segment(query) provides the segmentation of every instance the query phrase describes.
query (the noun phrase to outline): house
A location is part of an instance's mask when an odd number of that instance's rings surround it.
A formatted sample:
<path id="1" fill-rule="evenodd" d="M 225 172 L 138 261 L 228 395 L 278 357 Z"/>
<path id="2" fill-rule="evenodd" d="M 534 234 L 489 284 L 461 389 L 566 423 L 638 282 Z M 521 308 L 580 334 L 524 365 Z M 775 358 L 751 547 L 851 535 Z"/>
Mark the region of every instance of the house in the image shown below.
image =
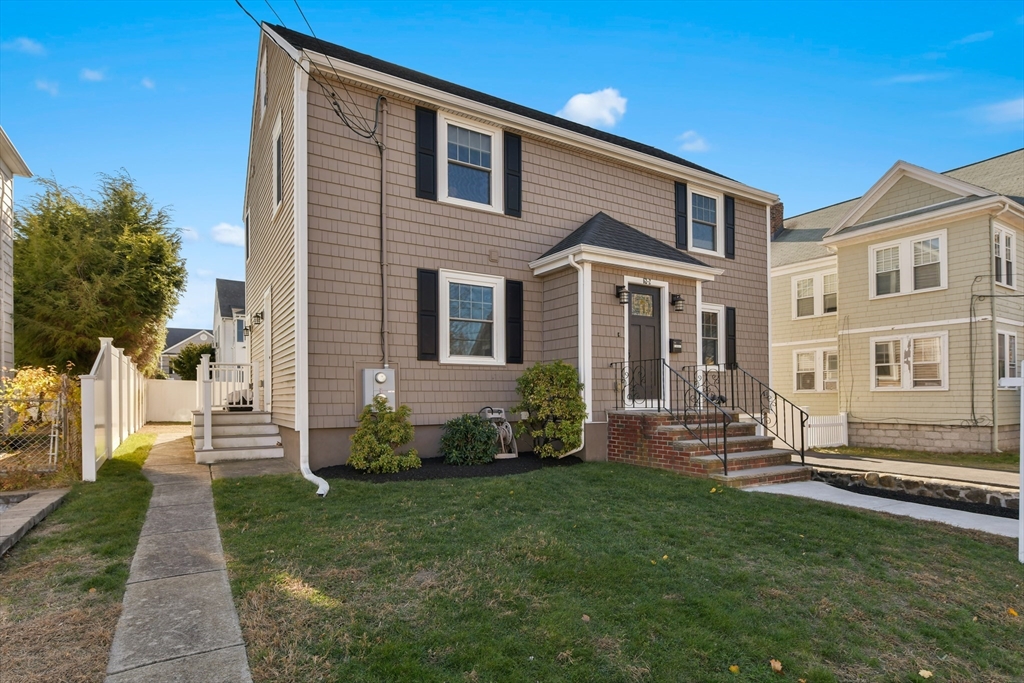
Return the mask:
<path id="1" fill-rule="evenodd" d="M 13 251 L 14 235 L 13 231 L 14 217 L 13 184 L 13 176 L 32 177 L 32 173 L 14 146 L 4 129 L 0 126 L 0 373 L 3 377 L 15 366 L 13 317 Z"/>
<path id="2" fill-rule="evenodd" d="M 245 281 L 217 279 L 215 285 L 213 333 L 217 362 L 245 363 L 249 361 L 247 340 L 245 332 Z"/>
<path id="3" fill-rule="evenodd" d="M 772 239 L 773 386 L 814 416 L 847 414 L 850 445 L 895 447 L 948 452 L 984 452 L 1016 447 L 1019 417 L 1017 391 L 998 388 L 998 378 L 1019 375 L 1018 342 L 1024 323 L 1024 284 L 1017 270 L 1024 252 L 1018 240 L 1024 229 L 1024 153 L 1023 149 L 941 173 L 899 160 L 863 196 L 786 219 Z"/>
<path id="4" fill-rule="evenodd" d="M 608 416 L 627 398 L 653 409 L 668 398 L 655 380 L 628 398 L 622 384 L 624 363 L 649 360 L 677 367 L 738 365 L 765 383 L 769 375 L 768 262 L 769 212 L 778 197 L 656 148 L 576 123 L 266 23 L 259 43 L 244 209 L 251 357 L 263 367 L 263 399 L 280 431 L 286 457 L 312 469 L 346 462 L 357 416 L 371 395 L 381 390 L 411 408 L 420 455 L 436 455 L 443 422 L 486 406 L 509 408 L 517 402 L 516 380 L 528 365 L 560 359 L 578 367 L 588 410 L 582 456 L 596 461 L 608 457 Z"/>
<path id="5" fill-rule="evenodd" d="M 201 346 L 213 343 L 214 339 L 212 332 L 208 330 L 184 328 L 167 328 L 165 347 L 160 356 L 160 370 L 171 379 L 181 379 L 178 375 L 172 372 L 170 368 L 170 363 L 180 352 L 186 346 L 193 344 Z"/>

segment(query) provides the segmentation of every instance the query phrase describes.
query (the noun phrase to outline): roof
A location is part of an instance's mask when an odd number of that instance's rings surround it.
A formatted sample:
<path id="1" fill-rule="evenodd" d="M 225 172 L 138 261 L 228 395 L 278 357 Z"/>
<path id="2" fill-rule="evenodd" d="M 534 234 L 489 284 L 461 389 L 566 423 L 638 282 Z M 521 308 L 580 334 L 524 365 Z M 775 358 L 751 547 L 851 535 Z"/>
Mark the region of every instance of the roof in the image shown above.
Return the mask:
<path id="1" fill-rule="evenodd" d="M 25 177 L 31 177 L 32 173 L 8 136 L 5 130 L 0 125 L 0 161 L 10 169 L 13 175 Z"/>
<path id="2" fill-rule="evenodd" d="M 245 310 L 245 282 L 232 280 L 220 279 L 216 279 L 215 285 L 217 309 L 221 318 L 229 318 L 233 317 L 233 309 Z"/>
<path id="3" fill-rule="evenodd" d="M 936 204 L 914 209 L 904 212 L 849 226 L 843 230 L 844 234 L 848 232 L 858 231 L 897 220 L 901 220 L 918 216 L 953 207 L 985 200 L 991 200 L 991 197 L 969 196 L 967 197 L 961 197 Z"/>
<path id="4" fill-rule="evenodd" d="M 686 264 L 707 267 L 704 263 L 636 229 L 609 216 L 603 212 L 599 212 L 546 252 L 541 258 L 553 255 L 580 245 L 590 245 L 645 256 L 675 261 Z"/>
<path id="5" fill-rule="evenodd" d="M 486 105 L 593 138 L 676 164 L 727 179 L 733 179 L 657 148 L 565 119 L 441 79 L 352 50 L 345 47 L 294 31 L 282 26 L 268 23 L 269 27 L 297 49 L 320 53 L 327 56 Z"/>
<path id="6" fill-rule="evenodd" d="M 212 331 L 203 329 L 183 328 L 167 328 L 167 333 L 163 353 L 175 346 L 202 332 L 209 334 L 212 342 L 213 338 Z"/>

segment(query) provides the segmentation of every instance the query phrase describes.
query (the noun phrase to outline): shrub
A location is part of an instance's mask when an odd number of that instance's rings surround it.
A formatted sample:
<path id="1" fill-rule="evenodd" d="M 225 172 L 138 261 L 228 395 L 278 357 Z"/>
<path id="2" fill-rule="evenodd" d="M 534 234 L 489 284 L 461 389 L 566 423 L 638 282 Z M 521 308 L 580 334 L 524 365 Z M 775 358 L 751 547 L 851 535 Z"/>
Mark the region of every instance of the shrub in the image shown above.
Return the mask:
<path id="1" fill-rule="evenodd" d="M 415 449 L 399 454 L 396 449 L 410 442 L 414 435 L 414 427 L 409 423 L 410 407 L 403 405 L 396 410 L 390 407 L 385 396 L 376 395 L 372 403 L 365 406 L 358 418 L 359 425 L 352 437 L 352 453 L 347 463 L 354 468 L 371 473 L 393 473 L 408 469 L 420 468 L 421 462 Z"/>
<path id="2" fill-rule="evenodd" d="M 201 355 L 210 353 L 210 363 L 215 362 L 216 358 L 215 348 L 210 344 L 199 345 L 191 343 L 183 347 L 177 356 L 170 361 L 169 366 L 171 371 L 175 373 L 183 380 L 193 381 L 197 379 L 197 368 L 201 363 Z"/>
<path id="3" fill-rule="evenodd" d="M 583 385 L 579 382 L 577 369 L 556 359 L 553 363 L 535 365 L 524 372 L 517 380 L 517 391 L 520 397 L 520 403 L 512 408 L 512 412 L 528 412 L 528 418 L 516 424 L 516 436 L 527 432 L 534 438 L 534 451 L 542 457 L 559 457 L 582 446 L 582 427 L 586 414 L 586 405 L 580 394 Z"/>
<path id="4" fill-rule="evenodd" d="M 497 433 L 490 421 L 478 414 L 466 414 L 447 421 L 443 427 L 444 433 L 441 439 L 441 451 L 447 464 L 458 465 L 469 465 L 484 464 L 492 462 L 498 450 Z"/>

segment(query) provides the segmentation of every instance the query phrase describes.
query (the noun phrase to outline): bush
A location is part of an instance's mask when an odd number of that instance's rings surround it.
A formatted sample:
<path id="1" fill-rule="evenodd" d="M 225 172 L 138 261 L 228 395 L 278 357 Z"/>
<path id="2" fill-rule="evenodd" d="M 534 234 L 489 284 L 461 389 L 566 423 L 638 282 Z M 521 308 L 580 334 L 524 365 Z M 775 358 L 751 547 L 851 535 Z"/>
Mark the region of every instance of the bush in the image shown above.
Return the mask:
<path id="1" fill-rule="evenodd" d="M 473 465 L 489 463 L 493 461 L 498 450 L 497 433 L 490 421 L 478 414 L 466 414 L 447 421 L 443 427 L 444 433 L 441 439 L 441 451 L 447 464 L 456 465 Z"/>
<path id="2" fill-rule="evenodd" d="M 210 353 L 210 363 L 215 362 L 216 358 L 215 348 L 210 344 L 199 345 L 191 343 L 183 347 L 177 356 L 172 359 L 169 364 L 171 372 L 176 373 L 182 380 L 195 381 L 197 377 L 197 368 L 201 363 L 201 355 Z"/>
<path id="3" fill-rule="evenodd" d="M 352 437 L 352 453 L 347 463 L 355 469 L 372 473 L 393 473 L 408 469 L 420 468 L 421 463 L 416 450 L 412 449 L 402 454 L 397 453 L 396 449 L 410 442 L 414 435 L 414 427 L 409 423 L 410 407 L 403 405 L 396 410 L 392 409 L 383 395 L 376 395 L 372 403 L 365 406 L 358 418 L 359 425 Z"/>
<path id="4" fill-rule="evenodd" d="M 559 457 L 582 446 L 582 427 L 586 414 L 586 405 L 580 394 L 583 385 L 579 382 L 577 369 L 556 359 L 553 363 L 535 365 L 524 372 L 517 380 L 517 392 L 520 397 L 520 403 L 512 408 L 512 412 L 528 412 L 528 418 L 516 424 L 516 436 L 527 432 L 534 438 L 534 451 L 542 457 Z"/>

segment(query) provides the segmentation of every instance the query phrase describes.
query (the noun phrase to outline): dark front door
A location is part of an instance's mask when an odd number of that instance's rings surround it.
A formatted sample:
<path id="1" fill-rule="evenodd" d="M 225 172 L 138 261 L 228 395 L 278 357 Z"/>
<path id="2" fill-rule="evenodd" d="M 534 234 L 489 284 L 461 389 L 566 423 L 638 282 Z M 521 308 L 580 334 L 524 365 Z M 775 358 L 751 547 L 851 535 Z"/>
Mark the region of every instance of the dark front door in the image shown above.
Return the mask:
<path id="1" fill-rule="evenodd" d="M 628 357 L 630 369 L 629 388 L 629 398 L 633 403 L 652 401 L 656 401 L 660 398 L 661 362 L 661 316 L 660 289 L 638 285 L 630 285 Z"/>

